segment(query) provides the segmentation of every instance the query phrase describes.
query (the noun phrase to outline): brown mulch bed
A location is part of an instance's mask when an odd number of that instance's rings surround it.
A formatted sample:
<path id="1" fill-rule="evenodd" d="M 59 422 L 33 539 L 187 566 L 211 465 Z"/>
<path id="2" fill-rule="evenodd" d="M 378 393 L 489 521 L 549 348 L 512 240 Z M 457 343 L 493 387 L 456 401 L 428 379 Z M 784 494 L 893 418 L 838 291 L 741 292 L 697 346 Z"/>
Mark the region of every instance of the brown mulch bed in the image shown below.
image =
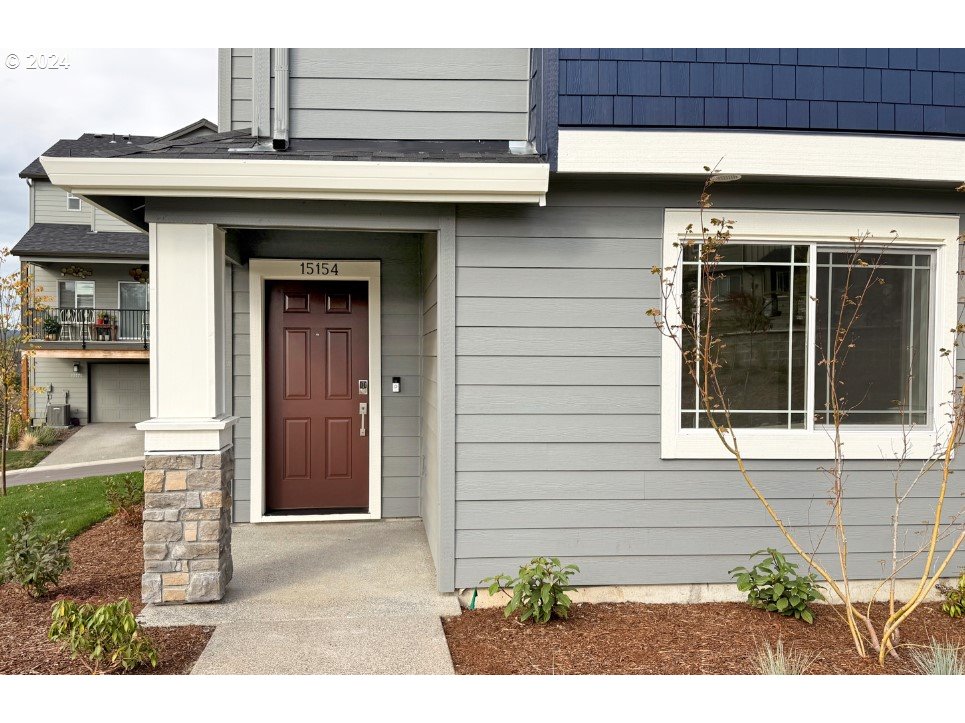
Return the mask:
<path id="1" fill-rule="evenodd" d="M 61 584 L 47 599 L 33 600 L 18 586 L 12 583 L 0 587 L 0 674 L 87 674 L 87 670 L 79 660 L 73 660 L 48 638 L 51 606 L 56 599 L 66 598 L 99 604 L 116 601 L 124 596 L 130 600 L 136 613 L 140 611 L 140 579 L 142 570 L 141 527 L 126 524 L 117 515 L 78 535 L 70 544 L 73 567 L 61 580 Z M 187 674 L 208 642 L 214 628 L 185 626 L 166 628 L 150 628 L 146 630 L 159 648 L 160 665 L 155 669 L 148 667 L 133 671 L 138 673 Z"/>
<path id="2" fill-rule="evenodd" d="M 890 660 L 882 670 L 876 660 L 858 658 L 844 622 L 826 606 L 816 606 L 818 616 L 813 626 L 736 603 L 670 604 L 575 604 L 568 621 L 553 621 L 545 625 L 522 624 L 515 618 L 505 619 L 501 607 L 466 612 L 442 621 L 457 674 L 754 674 L 753 657 L 765 640 L 773 645 L 781 638 L 786 648 L 817 656 L 809 674 L 900 674 L 915 673 L 906 650 L 899 660 Z M 923 605 L 901 628 L 902 645 L 926 644 L 931 638 L 965 644 L 965 620 L 948 618 L 935 604 Z M 886 608 L 877 606 L 873 614 L 880 618 Z"/>

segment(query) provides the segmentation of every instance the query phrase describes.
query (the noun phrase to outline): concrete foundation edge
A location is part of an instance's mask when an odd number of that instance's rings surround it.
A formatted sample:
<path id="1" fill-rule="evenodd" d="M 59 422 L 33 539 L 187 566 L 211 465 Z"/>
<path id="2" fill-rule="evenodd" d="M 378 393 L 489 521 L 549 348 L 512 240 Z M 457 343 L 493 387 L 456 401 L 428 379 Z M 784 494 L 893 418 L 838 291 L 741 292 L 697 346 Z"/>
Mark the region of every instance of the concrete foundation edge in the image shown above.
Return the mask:
<path id="1" fill-rule="evenodd" d="M 611 603 L 634 602 L 654 604 L 736 602 L 746 602 L 746 594 L 739 592 L 734 584 L 711 584 L 636 585 L 628 586 L 597 586 L 580 588 L 569 593 L 574 603 Z M 502 592 L 490 597 L 487 589 L 479 587 L 476 591 L 475 609 L 503 607 L 509 599 Z M 851 581 L 852 598 L 858 602 L 868 602 L 881 581 L 865 581 Z M 903 601 L 909 598 L 918 585 L 916 580 L 901 580 L 896 585 L 896 598 Z M 471 588 L 459 591 L 458 596 L 461 607 L 466 608 L 470 606 L 474 590 Z M 887 601 L 887 587 L 878 591 L 875 599 Z M 937 601 L 941 596 L 933 589 L 926 600 Z M 835 598 L 828 602 L 838 602 Z"/>

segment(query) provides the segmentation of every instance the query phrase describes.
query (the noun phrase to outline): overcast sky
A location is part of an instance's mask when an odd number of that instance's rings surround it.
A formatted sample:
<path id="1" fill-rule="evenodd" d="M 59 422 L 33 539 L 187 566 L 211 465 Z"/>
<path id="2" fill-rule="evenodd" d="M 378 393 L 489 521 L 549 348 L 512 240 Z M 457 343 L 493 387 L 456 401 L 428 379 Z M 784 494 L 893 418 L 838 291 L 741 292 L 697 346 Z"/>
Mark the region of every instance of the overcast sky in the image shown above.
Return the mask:
<path id="1" fill-rule="evenodd" d="M 162 135 L 203 117 L 217 123 L 217 49 L 162 49 L 46 50 L 66 57 L 70 67 L 56 70 L 25 69 L 26 55 L 37 51 L 0 48 L 4 64 L 0 66 L 0 246 L 12 247 L 28 228 L 28 187 L 17 175 L 27 164 L 61 138 L 74 138 L 85 132 Z M 20 66 L 10 70 L 7 58 L 14 53 L 20 60 Z"/>

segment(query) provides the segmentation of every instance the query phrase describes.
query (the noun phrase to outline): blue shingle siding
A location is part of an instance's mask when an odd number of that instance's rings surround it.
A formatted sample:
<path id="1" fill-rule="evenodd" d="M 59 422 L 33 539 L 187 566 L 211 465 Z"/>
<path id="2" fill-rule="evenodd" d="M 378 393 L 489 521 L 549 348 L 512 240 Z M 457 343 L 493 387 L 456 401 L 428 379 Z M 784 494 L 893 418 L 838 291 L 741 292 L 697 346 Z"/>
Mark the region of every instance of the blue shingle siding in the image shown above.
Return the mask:
<path id="1" fill-rule="evenodd" d="M 747 128 L 935 134 L 965 134 L 965 49 L 813 48 L 719 48 L 671 49 L 651 48 L 558 49 L 559 98 L 558 115 L 560 126 L 626 127 Z"/>

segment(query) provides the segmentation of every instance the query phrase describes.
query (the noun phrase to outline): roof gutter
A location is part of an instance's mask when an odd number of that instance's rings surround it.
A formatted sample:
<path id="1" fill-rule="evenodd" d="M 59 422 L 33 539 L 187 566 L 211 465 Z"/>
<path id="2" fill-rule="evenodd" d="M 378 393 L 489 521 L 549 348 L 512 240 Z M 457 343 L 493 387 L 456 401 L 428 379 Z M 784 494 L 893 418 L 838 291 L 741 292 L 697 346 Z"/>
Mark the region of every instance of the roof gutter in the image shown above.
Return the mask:
<path id="1" fill-rule="evenodd" d="M 216 197 L 278 199 L 390 201 L 448 203 L 523 203 L 545 205 L 550 166 L 542 163 L 468 163 L 317 161 L 276 158 L 255 159 L 194 159 L 41 157 L 41 162 L 54 184 L 80 196 L 99 196 Z"/>

